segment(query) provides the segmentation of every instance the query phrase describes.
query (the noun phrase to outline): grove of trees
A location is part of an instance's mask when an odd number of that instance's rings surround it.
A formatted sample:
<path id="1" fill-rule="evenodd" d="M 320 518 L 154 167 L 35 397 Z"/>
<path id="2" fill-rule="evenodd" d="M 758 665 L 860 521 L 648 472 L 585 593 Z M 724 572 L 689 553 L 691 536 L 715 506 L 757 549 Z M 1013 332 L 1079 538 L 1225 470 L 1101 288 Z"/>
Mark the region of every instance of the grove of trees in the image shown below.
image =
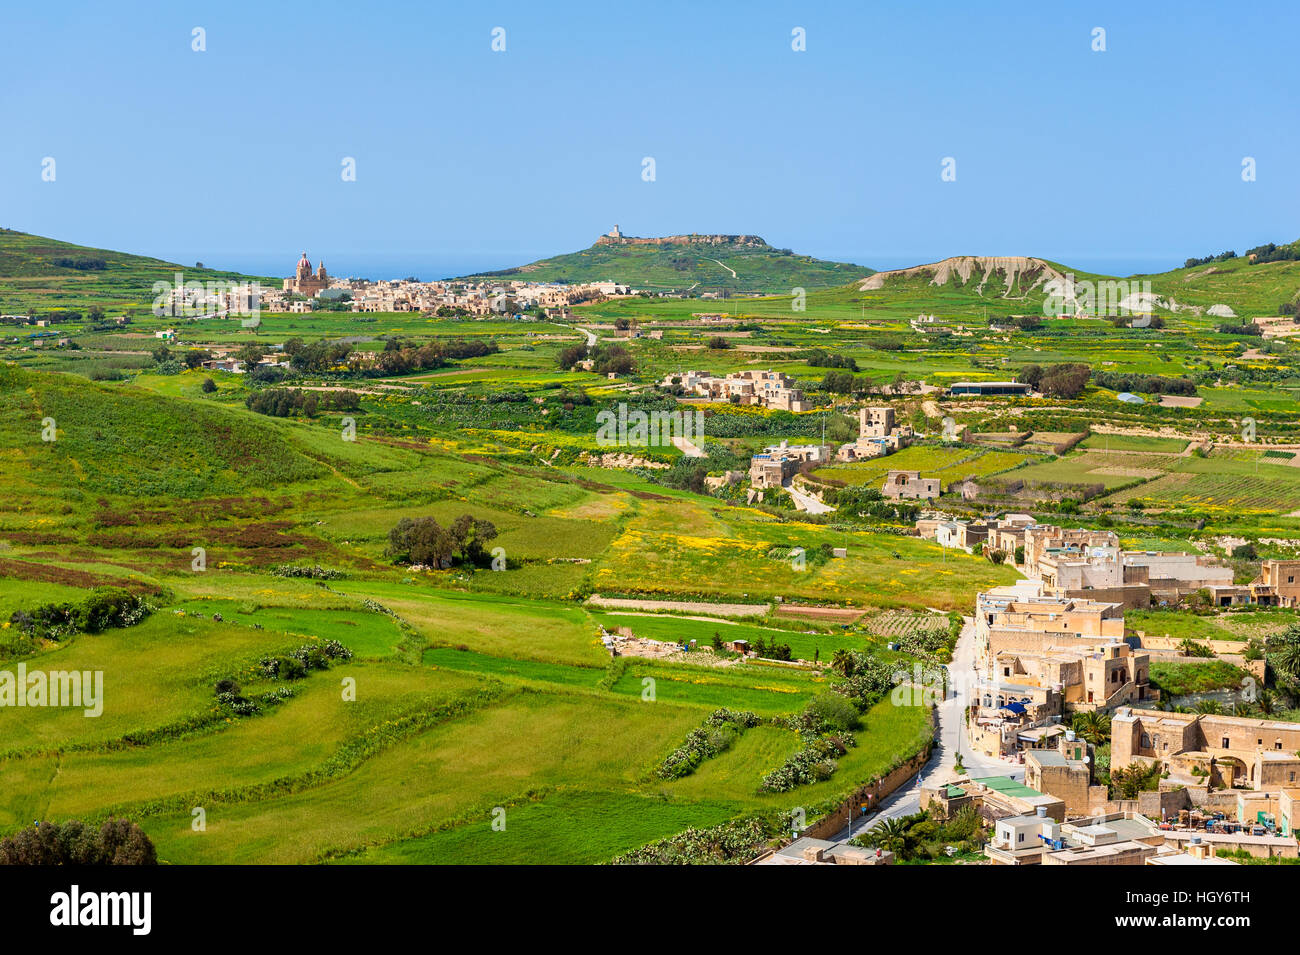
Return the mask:
<path id="1" fill-rule="evenodd" d="M 497 535 L 497 530 L 491 522 L 463 514 L 447 527 L 441 526 L 434 517 L 403 518 L 389 531 L 386 555 L 396 563 L 445 568 L 458 564 L 472 567 L 486 565 L 488 556 L 487 546 Z"/>

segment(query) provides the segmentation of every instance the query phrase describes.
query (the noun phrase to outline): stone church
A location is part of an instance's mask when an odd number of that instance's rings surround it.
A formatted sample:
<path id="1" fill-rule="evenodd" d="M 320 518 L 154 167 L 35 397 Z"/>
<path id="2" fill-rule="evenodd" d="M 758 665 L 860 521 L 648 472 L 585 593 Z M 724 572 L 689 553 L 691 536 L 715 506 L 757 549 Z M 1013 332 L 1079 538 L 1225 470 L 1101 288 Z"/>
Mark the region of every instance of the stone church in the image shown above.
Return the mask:
<path id="1" fill-rule="evenodd" d="M 328 287 L 328 278 L 325 267 L 322 261 L 314 275 L 307 255 L 304 251 L 296 267 L 296 274 L 294 278 L 285 279 L 283 287 L 285 291 L 293 292 L 309 298 L 314 297 Z"/>

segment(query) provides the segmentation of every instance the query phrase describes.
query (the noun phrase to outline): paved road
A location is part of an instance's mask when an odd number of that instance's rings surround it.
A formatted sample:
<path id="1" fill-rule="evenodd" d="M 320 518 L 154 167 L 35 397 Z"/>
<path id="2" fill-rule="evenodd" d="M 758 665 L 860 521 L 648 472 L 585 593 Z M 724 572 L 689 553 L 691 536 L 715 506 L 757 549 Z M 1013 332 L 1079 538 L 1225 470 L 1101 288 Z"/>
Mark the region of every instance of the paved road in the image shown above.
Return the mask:
<path id="1" fill-rule="evenodd" d="M 671 440 L 673 445 L 677 448 L 682 451 L 684 456 L 690 458 L 702 458 L 707 457 L 707 453 L 687 438 L 679 436 L 674 436 Z"/>
<path id="2" fill-rule="evenodd" d="M 938 783 L 954 777 L 956 755 L 960 751 L 966 772 L 974 776 L 1006 775 L 1023 780 L 1023 766 L 978 754 L 971 750 L 965 726 L 966 687 L 973 685 L 975 674 L 975 646 L 973 620 L 967 617 L 954 649 L 953 660 L 949 666 L 950 684 L 958 689 L 937 707 L 937 742 L 928 761 L 917 776 L 881 802 L 876 812 L 856 818 L 833 838 L 838 842 L 846 841 L 884 819 L 910 815 L 920 810 L 919 799 L 922 785 L 931 782 Z"/>
<path id="3" fill-rule="evenodd" d="M 785 487 L 793 499 L 797 509 L 813 514 L 820 514 L 834 512 L 835 508 L 822 502 L 815 497 L 800 490 L 792 483 L 787 483 Z"/>

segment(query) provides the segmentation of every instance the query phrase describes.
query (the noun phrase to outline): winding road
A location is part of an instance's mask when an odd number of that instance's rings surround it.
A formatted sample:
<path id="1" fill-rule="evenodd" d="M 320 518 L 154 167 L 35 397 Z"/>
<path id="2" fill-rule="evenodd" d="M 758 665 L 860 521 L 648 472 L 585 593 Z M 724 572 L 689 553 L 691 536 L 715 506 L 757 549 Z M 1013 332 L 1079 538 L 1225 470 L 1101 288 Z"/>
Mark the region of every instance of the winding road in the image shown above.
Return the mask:
<path id="1" fill-rule="evenodd" d="M 974 626 L 972 618 L 966 617 L 955 647 L 952 661 L 949 665 L 951 693 L 936 709 L 937 741 L 929 760 L 915 779 L 901 787 L 882 801 L 876 811 L 856 818 L 833 837 L 835 842 L 845 842 L 884 819 L 901 817 L 919 812 L 920 791 L 923 785 L 942 782 L 957 776 L 955 769 L 956 754 L 960 753 L 966 772 L 975 777 L 1001 775 L 1023 780 L 1023 766 L 975 753 L 970 747 L 964 716 L 967 701 L 966 692 L 976 679 Z"/>

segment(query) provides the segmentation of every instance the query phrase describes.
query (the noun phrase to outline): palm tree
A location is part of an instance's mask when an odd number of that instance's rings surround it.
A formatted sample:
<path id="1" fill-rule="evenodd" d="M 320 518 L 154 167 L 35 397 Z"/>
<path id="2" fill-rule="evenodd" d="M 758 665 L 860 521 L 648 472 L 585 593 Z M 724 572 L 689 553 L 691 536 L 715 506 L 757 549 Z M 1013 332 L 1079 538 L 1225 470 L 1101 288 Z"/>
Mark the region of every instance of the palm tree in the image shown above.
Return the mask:
<path id="1" fill-rule="evenodd" d="M 1085 711 L 1074 714 L 1072 728 L 1077 735 L 1085 741 L 1094 745 L 1103 745 L 1109 740 L 1111 733 L 1111 718 L 1109 714 L 1097 711 Z"/>
<path id="2" fill-rule="evenodd" d="M 1162 772 L 1160 761 L 1154 761 L 1149 767 L 1136 762 L 1126 767 L 1112 768 L 1110 778 L 1114 794 L 1123 799 L 1137 799 L 1139 792 L 1156 790 L 1158 787 Z"/>
<path id="3" fill-rule="evenodd" d="M 865 843 L 892 852 L 896 855 L 900 854 L 905 846 L 909 828 L 905 823 L 898 819 L 884 819 L 871 828 L 861 839 Z"/>
<path id="4" fill-rule="evenodd" d="M 1277 708 L 1278 699 L 1277 694 L 1273 689 L 1265 688 L 1259 692 L 1256 702 L 1260 713 L 1265 716 L 1272 715 Z"/>
<path id="5" fill-rule="evenodd" d="M 831 668 L 845 677 L 851 676 L 854 668 L 854 660 L 850 650 L 843 648 L 839 648 L 834 651 L 831 661 Z"/>
<path id="6" fill-rule="evenodd" d="M 1270 639 L 1269 663 L 1275 671 L 1283 676 L 1292 684 L 1300 683 L 1300 634 L 1295 627 Z"/>
<path id="7" fill-rule="evenodd" d="M 1194 712 L 1202 714 L 1208 714 L 1219 715 L 1223 714 L 1224 710 L 1222 703 L 1216 700 L 1201 700 L 1195 704 Z"/>

